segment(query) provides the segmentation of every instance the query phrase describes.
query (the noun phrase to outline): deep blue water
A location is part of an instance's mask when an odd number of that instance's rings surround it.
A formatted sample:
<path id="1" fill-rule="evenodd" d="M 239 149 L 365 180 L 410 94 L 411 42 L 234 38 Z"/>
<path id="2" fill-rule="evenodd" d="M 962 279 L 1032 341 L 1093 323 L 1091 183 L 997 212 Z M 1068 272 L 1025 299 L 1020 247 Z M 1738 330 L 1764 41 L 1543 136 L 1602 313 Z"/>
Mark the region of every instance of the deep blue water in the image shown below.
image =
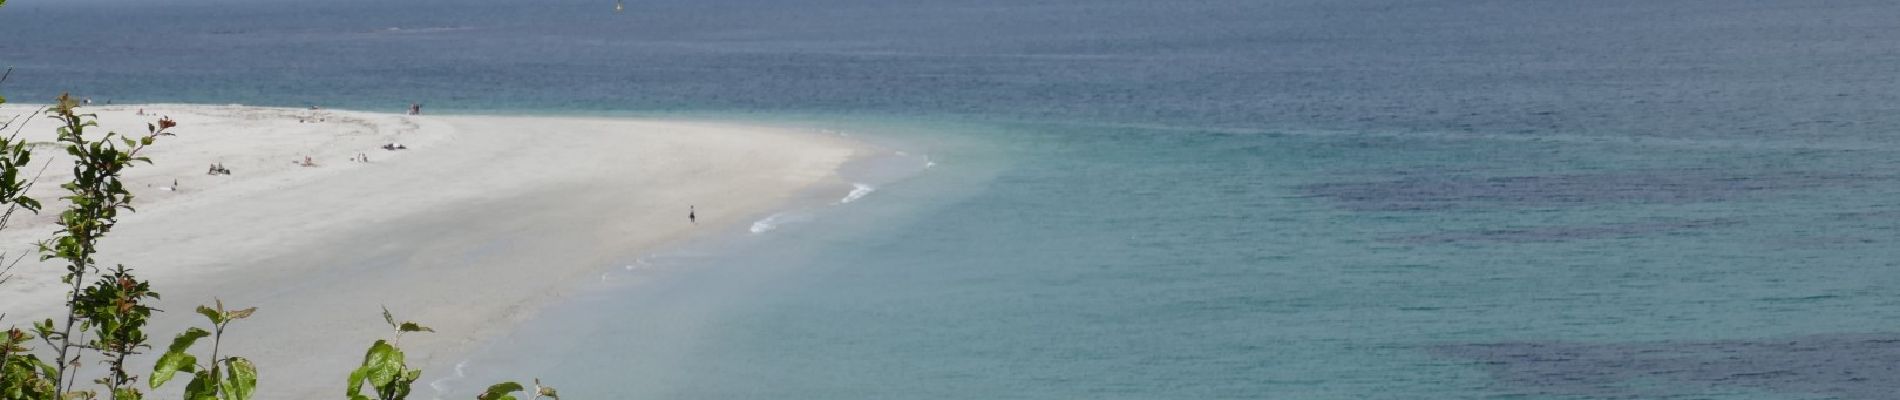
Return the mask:
<path id="1" fill-rule="evenodd" d="M 604 278 L 469 360 L 463 379 L 441 382 L 457 398 L 489 379 L 543 376 L 571 397 L 712 399 L 1167 398 L 1881 399 L 1900 390 L 1892 368 L 1900 363 L 1900 234 L 1900 5 L 1876 1 L 1474 1 L 776 0 L 630 1 L 628 14 L 612 15 L 610 1 L 179 2 L 15 0 L 0 12 L 0 63 L 19 68 L 1 90 L 19 102 L 65 90 L 114 101 L 235 103 L 396 110 L 414 100 L 440 111 L 712 116 L 821 127 L 875 140 L 938 163 L 919 172 L 860 165 L 848 176 L 879 187 L 858 202 L 828 205 L 844 193 L 820 193 L 772 231 L 729 236 L 601 267 Z"/>

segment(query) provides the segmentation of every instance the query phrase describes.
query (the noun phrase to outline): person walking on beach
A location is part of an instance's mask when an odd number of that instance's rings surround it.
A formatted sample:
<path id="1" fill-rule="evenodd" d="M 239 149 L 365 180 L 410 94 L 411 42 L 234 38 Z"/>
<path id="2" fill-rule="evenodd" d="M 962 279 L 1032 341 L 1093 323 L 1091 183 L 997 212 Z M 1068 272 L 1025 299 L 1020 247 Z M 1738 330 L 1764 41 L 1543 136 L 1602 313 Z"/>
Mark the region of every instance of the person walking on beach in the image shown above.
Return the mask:
<path id="1" fill-rule="evenodd" d="M 689 204 L 689 222 L 696 225 L 696 211 L 695 206 Z"/>

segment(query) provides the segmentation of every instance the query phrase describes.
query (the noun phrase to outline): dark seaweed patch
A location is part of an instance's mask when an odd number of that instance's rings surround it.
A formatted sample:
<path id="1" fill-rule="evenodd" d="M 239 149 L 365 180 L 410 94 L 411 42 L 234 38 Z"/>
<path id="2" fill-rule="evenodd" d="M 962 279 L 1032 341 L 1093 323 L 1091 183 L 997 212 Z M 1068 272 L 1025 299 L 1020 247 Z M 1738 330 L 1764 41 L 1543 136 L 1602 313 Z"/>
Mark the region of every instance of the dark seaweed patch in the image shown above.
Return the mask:
<path id="1" fill-rule="evenodd" d="M 1813 394 L 1846 399 L 1892 399 L 1900 390 L 1900 333 L 1815 335 L 1765 340 L 1678 341 L 1595 344 L 1563 342 L 1523 342 L 1434 346 L 1435 354 L 1468 360 L 1491 373 L 1510 392 L 1520 394 L 1619 397 L 1690 395 L 1726 388 L 1739 387 L 1786 393 Z"/>
<path id="2" fill-rule="evenodd" d="M 1534 243 L 1640 236 L 1715 228 L 1740 224 L 1739 220 L 1727 219 L 1672 219 L 1655 222 L 1603 224 L 1576 226 L 1557 226 L 1515 229 L 1502 229 L 1451 231 L 1422 235 L 1397 237 L 1381 239 L 1386 242 L 1410 244 L 1442 244 L 1467 242 Z"/>
<path id="3" fill-rule="evenodd" d="M 1434 177 L 1413 177 L 1381 182 L 1343 182 L 1303 185 L 1298 188 L 1311 196 L 1329 199 L 1342 208 L 1360 211 L 1429 211 L 1464 208 L 1584 206 L 1608 203 L 1671 204 L 1724 201 L 1771 192 L 1861 186 L 1871 181 L 1888 180 L 1892 177 L 1857 174 L 1830 174 L 1791 172 L 1739 174 L 1705 170 L 1661 170 L 1590 174 L 1495 177 L 1442 176 Z"/>

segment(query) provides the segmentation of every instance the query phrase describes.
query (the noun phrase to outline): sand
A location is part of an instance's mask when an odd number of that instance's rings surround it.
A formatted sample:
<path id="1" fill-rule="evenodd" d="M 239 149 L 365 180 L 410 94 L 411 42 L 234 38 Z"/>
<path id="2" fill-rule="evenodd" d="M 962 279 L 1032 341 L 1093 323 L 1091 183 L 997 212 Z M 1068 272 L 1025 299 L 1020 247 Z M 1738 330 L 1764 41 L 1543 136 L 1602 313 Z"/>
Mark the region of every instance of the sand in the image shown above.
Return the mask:
<path id="1" fill-rule="evenodd" d="M 439 366 L 524 319 L 582 281 L 635 256 L 694 236 L 733 231 L 811 191 L 842 194 L 852 190 L 834 172 L 866 147 L 837 137 L 789 129 L 683 121 L 485 116 L 425 116 L 227 106 L 88 106 L 109 129 L 137 133 L 162 114 L 181 124 L 148 153 L 157 163 L 128 173 L 138 206 L 102 244 L 101 264 L 128 264 L 165 296 L 151 335 L 160 346 L 187 325 L 203 323 L 190 309 L 219 297 L 228 305 L 261 307 L 256 317 L 233 324 L 223 352 L 252 358 L 261 368 L 260 395 L 264 398 L 332 398 L 342 394 L 345 379 L 371 341 L 392 336 L 379 317 L 382 306 L 437 330 L 402 338 L 412 364 Z M 57 265 L 36 263 L 31 255 L 0 290 L 1 327 L 55 315 L 64 292 Z M 54 232 L 51 211 L 16 220 L 0 234 L 0 246 L 16 255 Z M 58 148 L 42 147 L 37 154 L 53 163 L 34 193 L 54 208 L 58 182 L 71 165 Z M 25 129 L 31 141 L 51 141 L 52 121 L 40 118 Z M 221 162 L 233 175 L 207 176 L 208 165 Z M 11 104 L 0 110 L 0 119 L 30 110 Z M 699 224 L 686 221 L 688 205 L 697 206 Z M 378 146 L 399 141 L 410 150 L 386 151 Z M 450 371 L 428 370 L 421 385 Z M 298 165 L 308 155 L 317 167 Z M 369 163 L 350 160 L 367 153 Z"/>

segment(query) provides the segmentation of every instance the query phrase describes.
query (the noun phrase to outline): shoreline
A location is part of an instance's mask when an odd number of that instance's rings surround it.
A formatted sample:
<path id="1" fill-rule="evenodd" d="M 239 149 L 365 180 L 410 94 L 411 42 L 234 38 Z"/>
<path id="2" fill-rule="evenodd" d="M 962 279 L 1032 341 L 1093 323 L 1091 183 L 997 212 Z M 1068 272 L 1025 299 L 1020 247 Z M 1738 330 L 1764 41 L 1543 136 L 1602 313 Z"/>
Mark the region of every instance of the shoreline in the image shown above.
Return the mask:
<path id="1" fill-rule="evenodd" d="M 262 371 L 259 387 L 276 397 L 300 398 L 332 395 L 370 342 L 392 336 L 378 319 L 379 305 L 436 329 L 436 333 L 403 338 L 412 365 L 431 366 L 426 375 L 441 378 L 453 372 L 440 368 L 568 295 L 567 291 L 622 257 L 658 252 L 681 243 L 734 231 L 827 188 L 844 194 L 853 187 L 838 174 L 842 166 L 877 152 L 872 144 L 814 132 L 718 122 L 589 117 L 515 116 L 414 116 L 338 110 L 309 110 L 209 105 L 135 105 L 89 106 L 106 128 L 134 133 L 156 115 L 135 116 L 138 107 L 179 121 L 179 137 L 159 141 L 151 154 L 158 165 L 137 167 L 127 174 L 139 206 L 102 245 L 101 264 L 126 263 L 165 297 L 149 331 L 155 344 L 200 321 L 184 310 L 222 298 L 228 306 L 260 306 L 257 316 L 234 325 L 226 350 L 256 360 Z M 55 267 L 28 261 L 15 270 L 22 278 L 0 287 L 9 326 L 45 316 L 60 300 Z M 0 232 L 0 244 L 15 252 L 51 230 L 46 212 Z M 220 160 L 237 174 L 229 178 L 204 175 L 204 164 Z M 26 128 L 27 136 L 51 134 L 46 119 Z M 292 163 L 296 153 L 309 153 L 319 167 L 302 167 Z M 374 147 L 383 142 L 402 142 L 412 150 L 386 151 Z M 700 211 L 697 227 L 684 220 L 687 204 Z M 54 210 L 50 186 L 33 191 Z M 9 104 L 0 114 L 22 113 L 29 108 Z M 43 162 L 54 148 L 40 147 L 35 161 Z M 369 163 L 346 161 L 366 152 Z M 321 114 L 322 123 L 297 122 Z"/>

